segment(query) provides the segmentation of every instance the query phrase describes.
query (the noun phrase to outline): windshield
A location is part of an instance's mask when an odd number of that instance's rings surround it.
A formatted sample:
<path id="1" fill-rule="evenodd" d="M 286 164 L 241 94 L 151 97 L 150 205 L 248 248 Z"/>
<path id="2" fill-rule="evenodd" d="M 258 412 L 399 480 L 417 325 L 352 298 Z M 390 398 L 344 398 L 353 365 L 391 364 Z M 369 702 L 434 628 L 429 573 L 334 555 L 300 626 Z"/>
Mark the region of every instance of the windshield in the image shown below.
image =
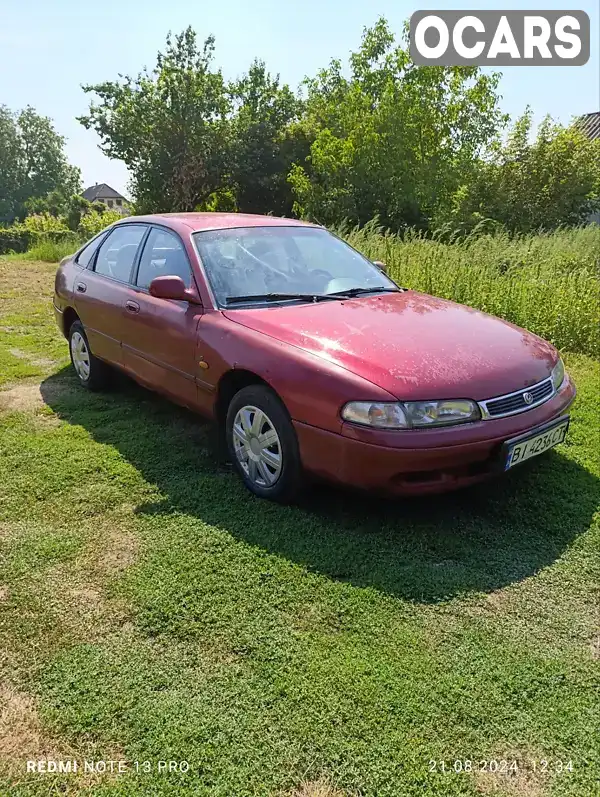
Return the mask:
<path id="1" fill-rule="evenodd" d="M 213 291 L 220 305 L 236 302 L 236 306 L 274 299 L 278 301 L 310 301 L 312 296 L 320 296 L 346 292 L 350 294 L 381 290 L 398 290 L 397 286 L 381 271 L 368 260 L 345 243 L 324 229 L 295 226 L 268 226 L 222 229 L 195 233 L 195 241 Z"/>

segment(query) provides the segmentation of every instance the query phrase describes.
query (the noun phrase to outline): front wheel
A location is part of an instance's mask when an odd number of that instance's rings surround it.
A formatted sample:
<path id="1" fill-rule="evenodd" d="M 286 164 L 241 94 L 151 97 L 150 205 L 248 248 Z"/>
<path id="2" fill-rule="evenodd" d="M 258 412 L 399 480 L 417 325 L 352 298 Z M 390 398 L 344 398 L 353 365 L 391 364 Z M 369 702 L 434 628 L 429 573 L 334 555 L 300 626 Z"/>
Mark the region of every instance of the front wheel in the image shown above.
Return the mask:
<path id="1" fill-rule="evenodd" d="M 226 436 L 229 454 L 234 466 L 248 489 L 257 496 L 281 502 L 290 502 L 300 493 L 303 484 L 302 469 L 296 434 L 284 405 L 272 390 L 262 385 L 251 385 L 239 391 L 229 405 L 226 421 Z"/>
<path id="2" fill-rule="evenodd" d="M 69 332 L 69 346 L 71 361 L 82 386 L 92 391 L 101 390 L 109 385 L 111 375 L 109 367 L 103 362 L 95 357 L 91 352 L 85 331 L 81 322 L 75 321 L 71 326 Z"/>

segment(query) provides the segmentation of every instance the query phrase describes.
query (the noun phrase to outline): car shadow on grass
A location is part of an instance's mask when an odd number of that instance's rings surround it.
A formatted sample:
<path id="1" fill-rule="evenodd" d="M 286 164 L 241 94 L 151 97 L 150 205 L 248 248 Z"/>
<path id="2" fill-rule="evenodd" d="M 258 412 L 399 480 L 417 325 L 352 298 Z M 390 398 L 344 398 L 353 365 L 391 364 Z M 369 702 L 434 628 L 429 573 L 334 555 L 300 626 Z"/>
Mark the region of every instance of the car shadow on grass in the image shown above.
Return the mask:
<path id="1" fill-rule="evenodd" d="M 40 389 L 45 401 L 63 421 L 84 427 L 95 441 L 112 446 L 152 484 L 156 484 L 164 499 L 135 508 L 141 515 L 188 515 L 225 530 L 236 538 L 329 577 L 417 602 L 433 603 L 470 592 L 488 592 L 522 580 L 555 561 L 589 525 L 597 505 L 599 480 L 572 460 L 555 451 L 486 484 L 435 497 L 393 500 L 316 485 L 297 506 L 280 506 L 251 496 L 227 464 L 220 462 L 211 441 L 212 429 L 197 416 L 119 376 L 111 393 L 91 394 L 82 390 L 69 367 L 43 381 Z"/>

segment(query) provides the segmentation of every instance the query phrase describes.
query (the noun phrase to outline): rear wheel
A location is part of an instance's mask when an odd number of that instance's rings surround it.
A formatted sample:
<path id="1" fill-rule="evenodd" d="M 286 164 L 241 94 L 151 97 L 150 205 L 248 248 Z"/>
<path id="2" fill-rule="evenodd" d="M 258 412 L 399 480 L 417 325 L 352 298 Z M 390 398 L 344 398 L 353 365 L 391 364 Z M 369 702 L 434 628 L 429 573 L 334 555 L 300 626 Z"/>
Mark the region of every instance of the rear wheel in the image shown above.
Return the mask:
<path id="1" fill-rule="evenodd" d="M 81 384 L 87 389 L 94 391 L 105 389 L 109 385 L 111 373 L 109 368 L 106 364 L 95 357 L 91 352 L 85 331 L 80 321 L 74 321 L 69 330 L 69 346 L 71 361 Z"/>
<path id="2" fill-rule="evenodd" d="M 262 385 L 251 385 L 239 391 L 229 405 L 226 422 L 226 437 L 230 457 L 235 468 L 250 491 L 261 497 L 282 502 L 292 501 L 299 493 L 303 484 L 302 469 L 297 440 L 294 428 L 284 405 L 272 390 Z"/>

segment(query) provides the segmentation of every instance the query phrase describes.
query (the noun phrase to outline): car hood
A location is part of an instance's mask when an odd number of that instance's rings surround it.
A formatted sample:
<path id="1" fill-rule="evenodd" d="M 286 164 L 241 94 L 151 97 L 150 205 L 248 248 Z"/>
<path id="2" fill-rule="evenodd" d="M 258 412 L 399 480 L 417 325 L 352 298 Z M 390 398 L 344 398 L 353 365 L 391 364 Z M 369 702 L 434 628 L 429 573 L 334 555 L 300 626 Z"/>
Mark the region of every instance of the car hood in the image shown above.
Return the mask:
<path id="1" fill-rule="evenodd" d="M 470 398 L 480 400 L 518 390 L 547 378 L 557 358 L 556 350 L 542 339 L 514 325 L 466 306 L 411 291 L 334 301 L 233 310 L 227 309 L 224 314 L 231 320 L 313 354 L 352 372 L 381 387 L 398 399 Z"/>

